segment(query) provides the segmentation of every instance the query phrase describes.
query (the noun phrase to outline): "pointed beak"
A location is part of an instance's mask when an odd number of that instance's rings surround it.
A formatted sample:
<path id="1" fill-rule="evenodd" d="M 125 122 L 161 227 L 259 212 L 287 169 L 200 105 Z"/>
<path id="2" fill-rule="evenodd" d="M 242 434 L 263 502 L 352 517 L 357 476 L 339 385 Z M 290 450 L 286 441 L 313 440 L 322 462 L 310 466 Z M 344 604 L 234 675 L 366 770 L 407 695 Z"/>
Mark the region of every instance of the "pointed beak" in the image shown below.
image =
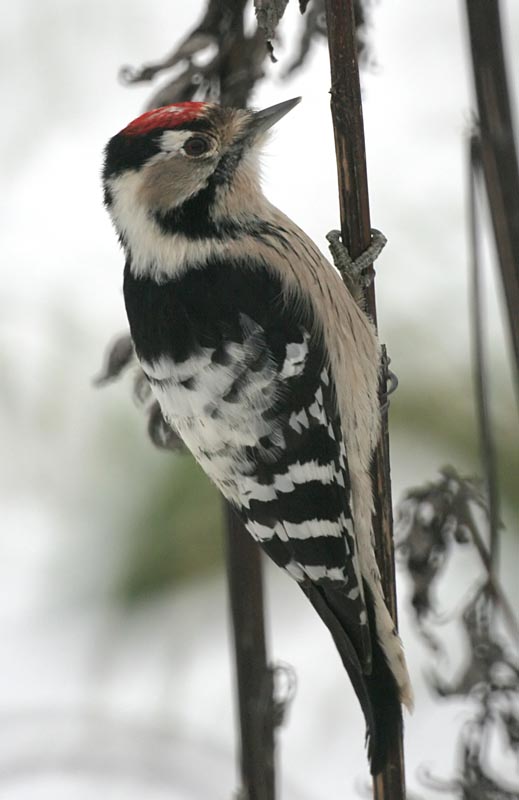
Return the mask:
<path id="1" fill-rule="evenodd" d="M 269 129 L 297 105 L 298 105 L 302 98 L 298 97 L 272 106 L 254 113 L 250 130 L 251 134 L 255 137 L 264 133 Z"/>

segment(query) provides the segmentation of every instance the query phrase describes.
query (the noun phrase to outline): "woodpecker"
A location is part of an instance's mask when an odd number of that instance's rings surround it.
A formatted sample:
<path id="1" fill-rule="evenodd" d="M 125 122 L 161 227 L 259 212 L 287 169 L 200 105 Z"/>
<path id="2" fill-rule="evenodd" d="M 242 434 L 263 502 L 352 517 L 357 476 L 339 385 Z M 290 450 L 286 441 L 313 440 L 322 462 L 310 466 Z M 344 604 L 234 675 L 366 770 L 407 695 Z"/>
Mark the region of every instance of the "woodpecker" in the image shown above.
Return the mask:
<path id="1" fill-rule="evenodd" d="M 412 694 L 401 643 L 384 600 L 371 535 L 372 501 L 370 463 L 379 433 L 378 382 L 381 353 L 373 325 L 346 288 L 338 272 L 303 231 L 265 198 L 260 185 L 258 156 L 268 130 L 300 101 L 299 97 L 257 112 L 202 102 L 186 102 L 159 108 L 139 116 L 111 139 L 106 147 L 103 174 L 105 202 L 125 254 L 124 297 L 135 352 L 165 419 L 241 517 L 246 528 L 271 559 L 295 579 L 329 629 L 365 714 L 368 751 L 372 773 L 380 772 L 387 760 L 387 719 L 401 716 L 401 702 L 411 708 Z"/>

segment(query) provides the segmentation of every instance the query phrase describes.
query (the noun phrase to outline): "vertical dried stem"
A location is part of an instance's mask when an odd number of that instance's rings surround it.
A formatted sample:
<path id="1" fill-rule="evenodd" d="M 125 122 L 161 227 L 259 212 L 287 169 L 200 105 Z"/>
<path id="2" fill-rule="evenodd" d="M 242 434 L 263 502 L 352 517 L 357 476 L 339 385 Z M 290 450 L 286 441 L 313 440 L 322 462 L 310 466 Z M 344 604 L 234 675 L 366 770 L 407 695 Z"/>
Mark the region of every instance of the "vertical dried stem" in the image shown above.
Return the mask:
<path id="1" fill-rule="evenodd" d="M 471 284 L 471 296 L 473 355 L 477 411 L 478 411 L 482 466 L 489 511 L 489 576 L 492 581 L 496 579 L 498 571 L 499 543 L 499 500 L 495 446 L 492 431 L 487 384 L 488 376 L 487 370 L 484 337 L 484 319 L 482 273 L 478 232 L 480 228 L 478 216 L 478 201 L 477 190 L 482 178 L 481 142 L 477 133 L 470 137 L 469 152 L 469 230 L 472 286 Z"/>
<path id="2" fill-rule="evenodd" d="M 499 0 L 465 0 L 480 130 L 482 164 L 508 313 L 510 337 L 515 360 L 516 388 L 519 394 L 519 170 L 501 31 Z"/>
<path id="3" fill-rule="evenodd" d="M 275 800 L 274 759 L 274 720 L 273 675 L 267 661 L 264 619 L 262 569 L 260 550 L 229 506 L 224 504 L 228 522 L 226 534 L 227 574 L 234 642 L 241 748 L 241 785 L 240 800 Z M 245 107 L 256 82 L 263 76 L 262 65 L 268 53 L 262 32 L 258 30 L 249 37 L 244 31 L 244 16 L 250 0 L 208 0 L 205 11 L 196 27 L 167 59 L 137 70 L 125 69 L 123 73 L 126 81 L 130 83 L 150 79 L 163 70 L 176 65 L 198 50 L 201 39 L 216 42 L 218 52 L 205 76 L 208 91 L 218 95 L 222 105 Z M 190 64 L 183 75 L 174 79 L 151 98 L 147 108 L 192 99 L 200 86 L 194 81 L 195 71 Z M 149 427 L 153 442 L 159 446 L 174 449 L 174 435 L 168 430 L 166 444 L 161 422 L 167 427 L 159 411 L 158 418 L 150 416 Z"/>
<path id="4" fill-rule="evenodd" d="M 337 160 L 342 238 L 354 259 L 370 245 L 370 217 L 360 83 L 355 36 L 355 24 L 353 0 L 326 0 L 326 7 L 332 83 L 331 92 L 331 104 Z M 373 524 L 377 555 L 385 596 L 396 624 L 396 599 L 392 526 L 392 514 L 387 415 L 383 414 L 381 438 L 375 454 L 372 473 L 375 504 Z M 402 800 L 405 796 L 405 779 L 402 726 L 400 722 L 386 736 L 393 745 L 387 765 L 374 779 L 374 797 L 378 800 Z M 373 283 L 366 292 L 366 309 L 376 324 L 376 307 Z M 383 374 L 380 388 L 381 402 L 385 401 L 385 383 Z"/>
<path id="5" fill-rule="evenodd" d="M 239 800 L 275 800 L 273 700 L 273 675 L 267 664 L 264 623 L 261 554 L 257 545 L 243 528 L 242 524 L 232 509 L 227 504 L 227 571 L 233 628 L 241 740 L 241 765 L 242 793 Z"/>
<path id="6" fill-rule="evenodd" d="M 227 574 L 233 632 L 240 728 L 241 800 L 275 800 L 275 760 L 273 678 L 267 659 L 264 617 L 264 602 L 261 553 L 259 548 L 231 508 L 226 504 L 227 527 L 226 532 Z M 234 39 L 220 65 L 220 102 L 224 105 L 246 107 L 253 86 L 241 68 L 252 46 L 258 46 L 245 38 L 243 17 L 247 0 L 238 0 L 232 5 L 226 3 L 228 16 L 227 25 Z"/>

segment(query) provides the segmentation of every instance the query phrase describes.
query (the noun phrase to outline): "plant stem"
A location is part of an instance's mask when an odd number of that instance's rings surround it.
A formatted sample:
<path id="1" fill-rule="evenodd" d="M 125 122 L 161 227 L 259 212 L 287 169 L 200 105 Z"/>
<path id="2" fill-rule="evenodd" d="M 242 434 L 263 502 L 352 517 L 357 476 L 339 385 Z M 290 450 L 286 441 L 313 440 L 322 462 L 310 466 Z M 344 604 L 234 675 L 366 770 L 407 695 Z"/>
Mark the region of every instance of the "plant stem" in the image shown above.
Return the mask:
<path id="1" fill-rule="evenodd" d="M 331 91 L 331 106 L 337 159 L 342 239 L 354 259 L 368 248 L 371 238 L 369 203 L 360 82 L 355 35 L 355 24 L 353 0 L 326 0 L 326 8 L 332 84 Z M 377 559 L 381 573 L 382 583 L 387 603 L 396 625 L 396 599 L 389 449 L 387 414 L 383 413 L 381 437 L 373 459 L 372 480 L 375 508 L 373 524 Z M 405 778 L 402 725 L 400 721 L 386 736 L 393 744 L 386 767 L 373 780 L 375 800 L 402 800 L 405 796 Z M 365 300 L 367 312 L 376 324 L 376 308 L 374 282 L 367 288 Z M 385 374 L 382 374 L 379 394 L 382 407 L 386 399 Z"/>
<path id="2" fill-rule="evenodd" d="M 261 552 L 232 509 L 227 505 L 227 533 L 226 538 L 227 574 L 233 630 L 241 741 L 241 772 L 242 788 L 239 800 L 275 800 L 274 750 L 273 685 L 273 674 L 267 663 L 264 622 Z"/>
<path id="3" fill-rule="evenodd" d="M 516 388 L 519 397 L 519 167 L 513 125 L 501 30 L 499 0 L 466 0 L 466 10 L 481 139 L 481 157 L 501 274 L 508 312 L 510 338 L 515 361 Z"/>

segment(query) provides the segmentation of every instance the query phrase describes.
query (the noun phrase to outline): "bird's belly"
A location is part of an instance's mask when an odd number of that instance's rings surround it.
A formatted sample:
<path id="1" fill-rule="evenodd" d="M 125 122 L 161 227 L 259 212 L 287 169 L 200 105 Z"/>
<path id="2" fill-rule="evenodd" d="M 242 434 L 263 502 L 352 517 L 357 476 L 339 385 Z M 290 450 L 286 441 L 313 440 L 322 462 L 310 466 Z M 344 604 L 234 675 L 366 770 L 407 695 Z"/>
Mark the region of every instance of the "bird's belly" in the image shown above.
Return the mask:
<path id="1" fill-rule="evenodd" d="M 240 372 L 236 364 L 219 365 L 212 363 L 210 350 L 178 364 L 168 359 L 151 365 L 144 362 L 143 366 L 165 418 L 179 434 L 203 469 L 229 499 L 238 502 L 237 487 L 241 476 L 250 474 L 254 468 L 250 449 L 261 448 L 261 440 L 274 434 L 274 423 L 264 417 L 264 413 L 275 400 L 278 392 L 274 371 L 267 365 L 263 370 L 253 372 L 245 370 Z"/>
<path id="2" fill-rule="evenodd" d="M 241 489 L 244 477 L 255 472 L 255 462 L 251 454 L 257 449 L 262 434 L 267 435 L 269 428 L 259 424 L 258 415 L 249 404 L 245 403 L 234 413 L 224 409 L 216 417 L 203 414 L 180 418 L 170 414 L 167 418 L 176 429 L 186 445 L 208 476 L 218 487 L 227 499 L 240 506 L 242 502 Z"/>

